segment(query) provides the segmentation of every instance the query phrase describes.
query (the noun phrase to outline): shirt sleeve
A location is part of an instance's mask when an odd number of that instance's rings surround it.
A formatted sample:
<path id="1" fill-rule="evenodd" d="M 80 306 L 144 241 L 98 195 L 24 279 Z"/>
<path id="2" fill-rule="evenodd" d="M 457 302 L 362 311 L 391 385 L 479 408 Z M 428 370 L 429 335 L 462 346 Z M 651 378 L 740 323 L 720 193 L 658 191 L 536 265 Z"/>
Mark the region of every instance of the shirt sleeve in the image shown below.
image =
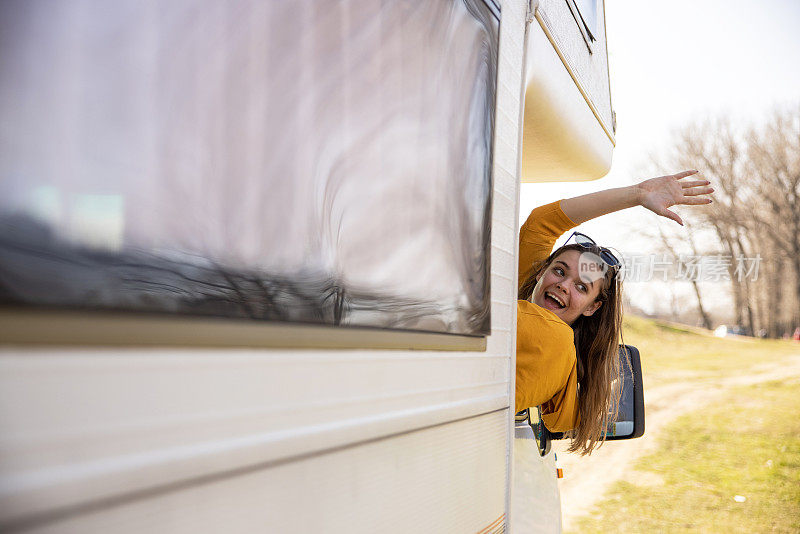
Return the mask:
<path id="1" fill-rule="evenodd" d="M 515 411 L 541 405 L 544 422 L 551 431 L 562 432 L 574 428 L 578 420 L 577 365 L 574 343 L 574 334 L 570 327 L 555 317 L 549 319 L 548 312 L 527 301 L 518 301 L 516 384 Z"/>
<path id="2" fill-rule="evenodd" d="M 563 211 L 560 206 L 560 200 L 534 209 L 520 229 L 519 249 L 518 283 L 520 287 L 537 265 L 549 256 L 557 239 L 564 233 L 577 225 Z"/>
<path id="3" fill-rule="evenodd" d="M 575 367 L 575 363 L 563 388 L 556 393 L 552 398 L 541 406 L 542 419 L 548 429 L 554 432 L 565 432 L 571 430 L 576 427 L 579 421 L 579 416 L 577 390 L 577 373 Z"/>
<path id="4" fill-rule="evenodd" d="M 569 360 L 560 355 L 551 353 L 532 354 L 525 362 L 517 365 L 516 411 L 541 405 L 549 405 L 549 413 L 556 412 L 568 397 L 568 387 L 571 385 L 573 394 L 576 392 L 575 384 L 569 384 L 573 374 L 574 364 L 570 367 L 562 365 Z"/>

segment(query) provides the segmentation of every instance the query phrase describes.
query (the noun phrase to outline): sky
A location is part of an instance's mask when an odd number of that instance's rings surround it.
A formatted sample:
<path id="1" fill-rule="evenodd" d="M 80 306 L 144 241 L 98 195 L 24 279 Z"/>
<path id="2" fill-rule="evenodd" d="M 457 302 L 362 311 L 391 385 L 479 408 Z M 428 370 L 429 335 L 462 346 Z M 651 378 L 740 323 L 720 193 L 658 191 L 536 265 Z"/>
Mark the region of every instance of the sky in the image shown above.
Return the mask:
<path id="1" fill-rule="evenodd" d="M 607 176 L 596 181 L 552 184 L 522 184 L 520 223 L 534 207 L 562 198 L 634 183 L 652 177 L 640 174 L 651 155 L 665 152 L 670 144 L 672 132 L 687 123 L 723 115 L 731 117 L 735 123 L 760 122 L 775 108 L 800 101 L 800 0 L 768 0 L 757 3 L 738 0 L 682 0 L 667 2 L 607 0 L 605 10 L 612 104 L 617 116 L 616 145 L 611 169 Z M 634 208 L 585 223 L 579 228 L 602 244 L 614 247 L 626 254 L 646 254 L 658 248 L 648 240 L 637 236 L 633 228 L 644 226 L 653 229 L 660 218 L 642 208 Z M 674 290 L 691 300 L 689 284 L 649 284 L 645 292 L 643 284 L 628 284 L 626 289 L 634 304 L 648 311 L 662 311 Z M 725 306 L 726 287 L 717 291 L 719 308 Z M 664 219 L 663 225 L 678 225 Z"/>

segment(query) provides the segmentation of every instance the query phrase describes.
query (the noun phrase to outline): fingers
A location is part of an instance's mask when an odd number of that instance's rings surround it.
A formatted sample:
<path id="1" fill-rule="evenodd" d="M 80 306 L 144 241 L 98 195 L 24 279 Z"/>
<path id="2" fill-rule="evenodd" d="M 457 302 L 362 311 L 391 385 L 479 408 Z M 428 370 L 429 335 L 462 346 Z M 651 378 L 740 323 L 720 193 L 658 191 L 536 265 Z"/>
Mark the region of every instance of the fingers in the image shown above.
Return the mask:
<path id="1" fill-rule="evenodd" d="M 675 213 L 672 211 L 668 209 L 664 209 L 661 215 L 675 221 L 682 226 L 683 226 L 683 222 L 681 218 Z"/>
<path id="2" fill-rule="evenodd" d="M 714 189 L 711 187 L 693 187 L 695 188 L 690 188 L 683 191 L 683 196 L 693 196 L 710 194 L 714 192 Z"/>
<path id="3" fill-rule="evenodd" d="M 709 204 L 713 202 L 711 198 L 687 198 L 680 201 L 679 204 L 684 205 L 700 205 Z"/>
<path id="4" fill-rule="evenodd" d="M 705 180 L 693 180 L 695 181 L 691 181 L 681 182 L 681 187 L 685 189 L 695 187 L 709 185 L 711 181 Z"/>
<path id="5" fill-rule="evenodd" d="M 679 180 L 686 177 L 699 173 L 698 172 L 697 170 L 688 170 L 672 175 L 675 178 Z"/>

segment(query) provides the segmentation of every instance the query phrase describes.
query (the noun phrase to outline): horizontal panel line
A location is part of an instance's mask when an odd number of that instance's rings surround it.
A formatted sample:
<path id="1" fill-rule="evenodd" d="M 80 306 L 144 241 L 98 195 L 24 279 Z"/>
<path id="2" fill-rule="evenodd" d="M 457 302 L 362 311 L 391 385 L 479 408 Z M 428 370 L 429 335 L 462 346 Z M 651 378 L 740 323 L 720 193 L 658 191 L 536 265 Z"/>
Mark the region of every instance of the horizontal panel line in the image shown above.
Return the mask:
<path id="1" fill-rule="evenodd" d="M 510 230 L 513 232 L 516 232 L 516 229 L 512 224 L 506 223 L 502 221 L 496 221 L 494 222 L 495 226 L 501 226 Z"/>
<path id="2" fill-rule="evenodd" d="M 514 254 L 514 250 L 508 250 L 499 246 L 493 243 L 492 248 L 492 252 L 495 253 L 501 253 L 506 256 L 513 258 Z"/>
<path id="3" fill-rule="evenodd" d="M 492 275 L 505 280 L 512 282 L 514 281 L 514 277 L 512 276 L 503 275 L 503 274 L 497 272 L 493 272 Z"/>
<path id="4" fill-rule="evenodd" d="M 27 371 L 35 367 L 49 373 L 55 368 L 71 368 L 82 363 L 93 369 L 101 368 L 105 369 L 133 363 L 140 369 L 160 369 L 172 367 L 184 367 L 187 363 L 198 362 L 201 357 L 204 366 L 209 365 L 209 358 L 219 357 L 219 364 L 228 369 L 238 366 L 261 366 L 281 363 L 310 362 L 325 364 L 401 361 L 426 361 L 437 362 L 446 361 L 483 360 L 493 357 L 483 352 L 467 352 L 424 350 L 394 351 L 362 350 L 355 351 L 321 350 L 267 350 L 248 348 L 237 349 L 233 348 L 184 349 L 169 347 L 154 347 L 144 351 L 137 348 L 91 347 L 6 346 L 0 345 L 0 372 L 23 369 Z M 100 360 L 96 357 L 105 355 L 114 357 Z M 494 327 L 493 331 L 503 331 L 503 327 Z M 57 361 L 47 360 L 53 356 L 59 356 Z"/>
<path id="5" fill-rule="evenodd" d="M 269 407 L 248 410 L 207 412 L 145 420 L 135 423 L 110 425 L 106 424 L 92 428 L 84 428 L 74 432 L 42 433 L 37 436 L 28 436 L 24 439 L 15 439 L 5 435 L 0 438 L 0 452 L 7 452 L 9 448 L 29 446 L 32 442 L 41 441 L 53 442 L 60 440 L 101 440 L 119 434 L 147 431 L 152 432 L 166 431 L 180 425 L 213 425 L 220 421 L 229 421 L 269 416 L 276 413 L 284 413 L 298 412 L 298 421 L 302 420 L 300 413 L 324 408 L 336 410 L 358 405 L 371 405 L 393 400 L 406 399 L 444 393 L 455 393 L 478 389 L 487 389 L 508 384 L 507 380 L 464 384 L 456 386 L 412 390 L 408 389 L 382 394 L 353 397 L 327 397 L 317 401 L 293 405 L 293 409 L 285 404 L 272 403 Z M 509 356 L 494 356 L 486 358 L 493 360 L 507 360 Z"/>
<path id="6" fill-rule="evenodd" d="M 120 456 L 0 478 L 0 495 L 5 501 L 3 523 L 34 522 L 37 513 L 86 506 L 94 501 L 112 499 L 176 484 L 258 466 L 263 469 L 275 464 L 346 447 L 507 409 L 509 405 L 508 394 L 482 397 L 332 423 L 323 423 L 289 431 L 270 432 Z M 353 436 L 353 429 L 359 430 L 358 436 Z"/>
<path id="7" fill-rule="evenodd" d="M 496 188 L 494 191 L 500 196 L 501 196 L 508 201 L 513 205 L 516 201 L 516 198 L 511 196 L 511 195 L 506 193 L 500 188 Z"/>

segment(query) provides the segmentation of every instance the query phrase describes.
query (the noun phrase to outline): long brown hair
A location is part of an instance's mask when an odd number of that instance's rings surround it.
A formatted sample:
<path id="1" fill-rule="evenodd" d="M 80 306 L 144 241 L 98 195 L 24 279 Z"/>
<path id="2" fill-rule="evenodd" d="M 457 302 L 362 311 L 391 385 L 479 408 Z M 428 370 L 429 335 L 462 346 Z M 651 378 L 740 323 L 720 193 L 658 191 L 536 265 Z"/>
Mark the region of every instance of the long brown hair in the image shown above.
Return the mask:
<path id="1" fill-rule="evenodd" d="M 610 414 L 616 413 L 621 391 L 618 386 L 623 382 L 620 376 L 619 345 L 621 340 L 622 308 L 621 284 L 614 269 L 607 269 L 603 285 L 597 298 L 602 304 L 596 312 L 589 316 L 580 315 L 571 326 L 573 330 L 577 357 L 579 423 L 571 433 L 572 440 L 568 450 L 588 454 L 605 439 Z M 534 265 L 531 273 L 520 287 L 518 299 L 529 300 L 537 282 L 536 278 L 561 254 L 567 250 L 590 251 L 600 256 L 600 249 L 594 250 L 575 244 L 561 246 L 539 265 Z"/>

